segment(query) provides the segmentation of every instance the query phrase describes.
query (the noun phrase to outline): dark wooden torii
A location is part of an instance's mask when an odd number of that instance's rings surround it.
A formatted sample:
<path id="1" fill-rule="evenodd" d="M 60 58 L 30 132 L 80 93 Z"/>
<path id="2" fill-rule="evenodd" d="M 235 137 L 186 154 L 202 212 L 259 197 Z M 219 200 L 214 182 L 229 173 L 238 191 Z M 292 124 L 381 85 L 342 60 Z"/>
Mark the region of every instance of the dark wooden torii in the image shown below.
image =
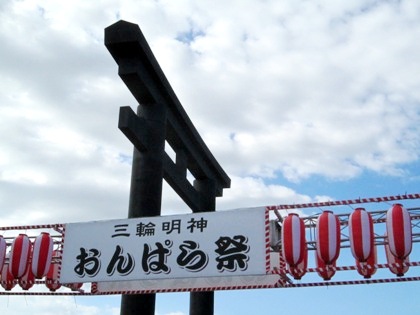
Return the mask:
<path id="1" fill-rule="evenodd" d="M 152 52 L 138 25 L 124 21 L 119 21 L 105 29 L 105 45 L 118 65 L 118 73 L 139 104 L 136 114 L 129 106 L 120 108 L 118 127 L 134 145 L 132 171 L 128 217 L 160 216 L 161 212 L 162 188 L 164 178 L 193 212 L 215 211 L 216 197 L 222 196 L 223 188 L 230 188 L 230 179 L 216 160 L 198 133 L 175 94 Z M 122 295 L 121 315 L 143 314 L 152 315 L 155 311 L 155 293 L 144 295 Z M 190 315 L 212 315 L 214 310 L 214 292 L 190 292 Z M 175 163 L 165 151 L 165 140 L 176 153 Z M 192 186 L 187 177 L 187 169 L 195 178 Z"/>

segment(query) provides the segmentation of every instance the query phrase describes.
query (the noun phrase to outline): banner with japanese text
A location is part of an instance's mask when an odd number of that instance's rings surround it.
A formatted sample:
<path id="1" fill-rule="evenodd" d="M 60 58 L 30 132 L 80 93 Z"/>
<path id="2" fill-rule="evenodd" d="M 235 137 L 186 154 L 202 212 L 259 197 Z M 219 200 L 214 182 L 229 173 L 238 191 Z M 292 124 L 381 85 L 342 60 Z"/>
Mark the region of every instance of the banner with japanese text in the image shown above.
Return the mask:
<path id="1" fill-rule="evenodd" d="M 142 280 L 229 276 L 265 275 L 267 271 L 267 255 L 268 241 L 266 236 L 267 224 L 267 216 L 265 208 L 253 208 L 228 211 L 210 212 L 170 216 L 165 216 L 66 224 L 60 279 L 60 283 Z"/>

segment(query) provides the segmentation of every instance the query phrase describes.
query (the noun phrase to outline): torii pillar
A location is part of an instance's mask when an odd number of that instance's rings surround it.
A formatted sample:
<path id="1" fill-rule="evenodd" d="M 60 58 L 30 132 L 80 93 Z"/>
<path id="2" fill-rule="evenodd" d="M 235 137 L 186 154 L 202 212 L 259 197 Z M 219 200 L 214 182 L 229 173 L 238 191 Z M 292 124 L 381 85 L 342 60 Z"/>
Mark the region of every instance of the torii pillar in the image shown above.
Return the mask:
<path id="1" fill-rule="evenodd" d="M 193 212 L 214 211 L 216 197 L 222 196 L 223 188 L 230 188 L 230 179 L 213 156 L 196 130 L 171 87 L 153 54 L 138 25 L 123 21 L 119 21 L 105 29 L 105 45 L 119 66 L 119 75 L 139 104 L 136 115 L 130 107 L 121 107 L 118 127 L 134 145 L 129 208 L 128 218 L 150 216 L 157 216 L 161 215 L 162 184 L 164 178 L 190 208 Z M 121 315 L 152 315 L 155 311 L 155 294 L 122 295 Z M 190 315 L 213 315 L 214 305 L 214 292 L 191 292 L 190 297 Z M 176 153 L 176 162 L 172 161 L 165 151 L 165 140 Z M 193 185 L 186 179 L 188 169 L 195 179 Z"/>

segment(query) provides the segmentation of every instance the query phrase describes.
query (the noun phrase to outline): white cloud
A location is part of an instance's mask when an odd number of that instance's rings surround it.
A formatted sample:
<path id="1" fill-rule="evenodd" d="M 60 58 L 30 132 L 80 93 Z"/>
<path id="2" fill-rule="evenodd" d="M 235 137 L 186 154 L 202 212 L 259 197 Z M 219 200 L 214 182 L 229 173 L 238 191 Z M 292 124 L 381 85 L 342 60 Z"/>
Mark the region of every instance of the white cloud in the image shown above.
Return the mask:
<path id="1" fill-rule="evenodd" d="M 310 201 L 310 196 L 301 195 L 291 189 L 284 186 L 276 185 L 268 185 L 264 183 L 262 179 L 249 177 L 232 177 L 232 189 L 225 190 L 223 198 L 220 199 L 220 206 L 224 209 L 231 209 L 234 207 L 247 207 L 266 206 L 279 204 L 298 203 L 305 203 Z"/>
<path id="2" fill-rule="evenodd" d="M 418 73 L 420 67 L 419 44 L 415 39 L 420 37 L 419 1 L 320 1 L 310 2 L 288 1 L 190 1 L 186 0 L 134 1 L 94 1 L 2 0 L 0 4 L 0 85 L 0 218 L 3 225 L 68 222 L 125 217 L 127 213 L 131 165 L 132 145 L 117 128 L 119 106 L 131 105 L 134 109 L 137 103 L 118 77 L 117 66 L 103 44 L 103 29 L 120 19 L 139 24 L 173 88 L 201 135 L 232 180 L 232 185 L 217 202 L 218 209 L 223 209 L 328 200 L 333 197 L 312 195 L 299 191 L 312 176 L 329 179 L 333 187 L 334 181 L 353 179 L 367 172 L 419 179 L 413 164 L 418 163 L 420 144 L 420 83 Z M 118 314 L 117 304 L 75 302 L 72 298 L 21 297 L 1 297 L 1 313 L 12 314 L 28 313 L 49 314 L 53 304 L 64 314 Z M 168 214 L 187 212 L 186 206 L 166 184 L 162 212 Z M 287 180 L 298 185 L 287 187 Z M 164 315 L 182 315 L 177 312 Z"/>
<path id="3" fill-rule="evenodd" d="M 418 61 L 411 33 L 420 30 L 413 18 L 400 13 L 406 7 L 371 2 L 331 8 L 321 5 L 296 6 L 289 8 L 272 5 L 269 17 L 262 18 L 263 10 L 253 9 L 233 12 L 228 7 L 221 13 L 209 9 L 202 22 L 193 20 L 193 29 L 201 30 L 189 45 L 159 38 L 157 48 L 166 47 L 157 53 L 170 75 L 174 72 L 173 84 L 203 133 L 205 139 L 213 145 L 215 153 L 221 152 L 220 159 L 231 173 L 270 176 L 279 171 L 289 179 L 295 181 L 316 174 L 338 179 L 352 178 L 367 170 L 391 174 L 401 174 L 401 166 L 417 160 L 415 152 L 418 115 L 414 72 Z M 262 29 L 269 20 L 270 29 Z M 184 82 L 194 82 L 194 89 Z M 378 137 L 385 140 L 378 143 Z"/>

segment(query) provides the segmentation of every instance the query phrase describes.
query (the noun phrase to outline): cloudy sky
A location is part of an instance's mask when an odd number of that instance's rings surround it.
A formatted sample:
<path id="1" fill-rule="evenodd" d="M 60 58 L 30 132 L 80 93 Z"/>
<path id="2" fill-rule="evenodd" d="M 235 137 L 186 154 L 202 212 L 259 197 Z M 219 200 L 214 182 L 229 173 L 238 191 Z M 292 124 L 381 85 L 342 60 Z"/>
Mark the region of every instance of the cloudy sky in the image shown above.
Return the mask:
<path id="1" fill-rule="evenodd" d="M 420 41 L 420 2 L 413 0 L 390 1 L 366 0 L 342 1 L 242 0 L 230 1 L 208 0 L 74 1 L 36 0 L 0 0 L 0 226 L 123 218 L 127 216 L 132 150 L 132 145 L 117 128 L 119 107 L 128 105 L 135 109 L 136 102 L 117 74 L 117 66 L 104 45 L 104 28 L 122 19 L 139 25 L 174 90 L 202 137 L 231 179 L 231 186 L 217 202 L 218 210 L 281 204 L 417 193 L 420 181 Z M 342 314 L 367 313 L 366 309 L 383 314 L 407 313 L 420 304 L 411 292 L 419 289 L 418 283 L 334 288 L 216 292 L 215 314 L 255 314 L 255 305 L 265 301 L 259 309 L 271 314 L 297 305 L 294 313 L 326 313 L 331 305 Z M 119 297 L 93 298 L 0 297 L 1 314 L 52 313 L 51 301 L 66 314 L 118 314 Z M 167 294 L 158 296 L 157 312 L 161 315 L 183 315 L 188 313 L 188 294 Z M 187 213 L 188 209 L 165 184 L 162 214 Z M 364 301 L 356 304 L 351 298 Z"/>

